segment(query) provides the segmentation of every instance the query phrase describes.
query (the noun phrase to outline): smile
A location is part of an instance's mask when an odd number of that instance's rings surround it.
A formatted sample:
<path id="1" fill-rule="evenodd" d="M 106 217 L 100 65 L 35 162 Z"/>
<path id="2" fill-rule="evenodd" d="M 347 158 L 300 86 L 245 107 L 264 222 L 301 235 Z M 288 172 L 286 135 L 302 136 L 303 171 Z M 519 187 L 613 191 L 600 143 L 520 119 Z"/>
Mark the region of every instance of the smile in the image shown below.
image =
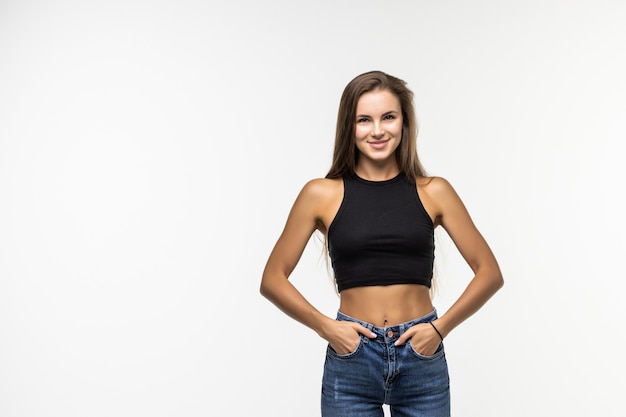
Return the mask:
<path id="1" fill-rule="evenodd" d="M 372 142 L 368 142 L 369 145 L 375 149 L 383 149 L 389 141 L 391 139 L 385 139 L 387 140 L 383 140 Z"/>

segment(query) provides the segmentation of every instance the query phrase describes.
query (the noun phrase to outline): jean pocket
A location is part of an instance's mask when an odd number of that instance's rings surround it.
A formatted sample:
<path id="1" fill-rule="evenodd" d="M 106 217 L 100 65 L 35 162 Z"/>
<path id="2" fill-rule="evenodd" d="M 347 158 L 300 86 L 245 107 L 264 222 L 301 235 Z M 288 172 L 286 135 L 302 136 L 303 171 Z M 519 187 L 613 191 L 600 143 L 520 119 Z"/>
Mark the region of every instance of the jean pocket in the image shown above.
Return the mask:
<path id="1" fill-rule="evenodd" d="M 329 343 L 327 347 L 327 355 L 337 358 L 342 359 L 348 359 L 353 357 L 357 355 L 362 349 L 364 336 L 360 335 L 359 336 L 359 341 L 355 349 L 354 350 L 350 352 L 345 354 L 341 354 L 337 353 Z"/>
<path id="2" fill-rule="evenodd" d="M 444 355 L 444 349 L 443 342 L 441 342 L 437 348 L 437 350 L 431 355 L 424 355 L 416 351 L 412 344 L 411 345 L 410 340 L 405 344 L 408 345 L 410 350 L 413 355 L 420 359 L 425 360 L 431 360 L 436 359 Z"/>

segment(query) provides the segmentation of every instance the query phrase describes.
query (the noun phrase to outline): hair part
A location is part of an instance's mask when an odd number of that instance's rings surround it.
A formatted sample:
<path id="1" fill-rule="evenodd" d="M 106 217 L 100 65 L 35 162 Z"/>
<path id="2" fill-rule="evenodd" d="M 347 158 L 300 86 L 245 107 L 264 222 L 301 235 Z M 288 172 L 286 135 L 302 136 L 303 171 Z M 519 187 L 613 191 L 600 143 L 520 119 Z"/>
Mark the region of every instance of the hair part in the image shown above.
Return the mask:
<path id="1" fill-rule="evenodd" d="M 346 174 L 355 171 L 359 156 L 355 141 L 355 121 L 357 105 L 361 96 L 366 93 L 379 90 L 385 90 L 390 92 L 398 98 L 401 107 L 403 123 L 401 142 L 395 153 L 396 158 L 400 171 L 414 181 L 416 177 L 427 175 L 418 157 L 417 150 L 417 137 L 418 129 L 413 100 L 413 93 L 407 86 L 405 81 L 380 71 L 370 71 L 357 76 L 348 83 L 341 96 L 338 112 L 332 165 L 325 178 L 340 178 Z"/>

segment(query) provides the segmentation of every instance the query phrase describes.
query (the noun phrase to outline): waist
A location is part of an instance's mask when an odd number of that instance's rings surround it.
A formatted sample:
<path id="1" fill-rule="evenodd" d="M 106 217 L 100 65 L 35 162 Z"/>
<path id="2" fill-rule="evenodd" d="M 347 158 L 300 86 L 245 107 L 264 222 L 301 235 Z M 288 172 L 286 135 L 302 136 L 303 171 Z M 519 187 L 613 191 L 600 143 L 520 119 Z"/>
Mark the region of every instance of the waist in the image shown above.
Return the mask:
<path id="1" fill-rule="evenodd" d="M 378 326 L 375 324 L 352 317 L 340 311 L 338 311 L 336 319 L 342 321 L 350 321 L 358 323 L 371 330 L 379 336 L 389 336 L 389 329 L 398 335 L 399 335 L 405 332 L 409 328 L 417 324 L 431 322 L 438 318 L 437 310 L 434 307 L 430 312 L 417 318 L 412 319 L 404 322 L 382 326 Z"/>
<path id="2" fill-rule="evenodd" d="M 343 314 L 380 327 L 403 323 L 428 314 L 434 311 L 428 287 L 416 284 L 397 284 L 395 285 L 358 287 L 343 290 L 340 294 L 340 305 L 339 309 Z"/>

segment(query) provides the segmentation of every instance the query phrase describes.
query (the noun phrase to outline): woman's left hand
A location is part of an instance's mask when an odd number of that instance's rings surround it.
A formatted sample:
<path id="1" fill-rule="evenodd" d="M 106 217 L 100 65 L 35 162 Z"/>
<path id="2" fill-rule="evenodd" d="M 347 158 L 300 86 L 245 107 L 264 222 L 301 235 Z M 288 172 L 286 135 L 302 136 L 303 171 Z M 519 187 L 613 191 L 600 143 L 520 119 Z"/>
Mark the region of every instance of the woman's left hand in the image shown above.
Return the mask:
<path id="1" fill-rule="evenodd" d="M 420 323 L 411 327 L 399 337 L 395 344 L 397 347 L 409 341 L 412 345 L 415 351 L 424 356 L 430 356 L 434 354 L 442 341 L 440 337 L 429 323 Z"/>

